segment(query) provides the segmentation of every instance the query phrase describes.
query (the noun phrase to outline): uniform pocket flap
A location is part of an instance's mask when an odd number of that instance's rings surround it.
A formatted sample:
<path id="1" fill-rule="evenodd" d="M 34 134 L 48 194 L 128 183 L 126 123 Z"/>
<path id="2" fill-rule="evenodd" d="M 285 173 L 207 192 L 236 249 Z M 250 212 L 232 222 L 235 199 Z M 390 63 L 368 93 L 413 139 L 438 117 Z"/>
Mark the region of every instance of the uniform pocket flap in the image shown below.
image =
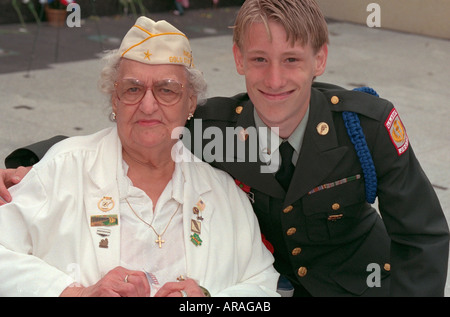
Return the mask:
<path id="1" fill-rule="evenodd" d="M 313 189 L 302 199 L 303 209 L 306 216 L 312 216 L 316 214 L 322 214 L 322 217 L 328 217 L 328 213 L 339 215 L 342 210 L 346 207 L 363 202 L 365 201 L 364 186 L 363 178 L 359 174 L 354 176 L 345 178 L 337 181 L 324 184 Z"/>

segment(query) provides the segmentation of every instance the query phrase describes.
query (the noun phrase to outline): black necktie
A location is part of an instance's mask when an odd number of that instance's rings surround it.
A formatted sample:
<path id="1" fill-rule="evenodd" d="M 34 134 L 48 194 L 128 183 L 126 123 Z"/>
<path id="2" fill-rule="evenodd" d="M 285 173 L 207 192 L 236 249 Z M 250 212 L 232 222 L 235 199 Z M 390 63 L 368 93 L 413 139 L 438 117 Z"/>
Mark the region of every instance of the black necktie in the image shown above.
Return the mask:
<path id="1" fill-rule="evenodd" d="M 288 141 L 283 141 L 279 148 L 281 159 L 281 164 L 280 168 L 275 175 L 276 179 L 285 190 L 287 192 L 290 183 L 295 167 L 292 161 L 292 157 L 294 150 L 292 146 L 290 145 Z"/>

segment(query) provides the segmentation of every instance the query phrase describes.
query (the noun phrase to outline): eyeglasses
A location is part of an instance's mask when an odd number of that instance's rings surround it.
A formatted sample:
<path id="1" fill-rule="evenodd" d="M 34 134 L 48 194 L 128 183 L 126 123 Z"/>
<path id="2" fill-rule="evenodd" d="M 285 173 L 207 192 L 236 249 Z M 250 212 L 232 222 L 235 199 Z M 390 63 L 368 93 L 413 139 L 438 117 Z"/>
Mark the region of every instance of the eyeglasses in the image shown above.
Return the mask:
<path id="1" fill-rule="evenodd" d="M 181 98 L 183 93 L 183 84 L 171 79 L 166 79 L 154 82 L 151 88 L 148 87 L 143 83 L 136 79 L 123 79 L 118 81 L 114 84 L 117 97 L 120 101 L 126 105 L 136 105 L 143 99 L 146 94 L 147 90 L 151 90 L 155 99 L 163 106 L 172 106 L 178 102 Z"/>

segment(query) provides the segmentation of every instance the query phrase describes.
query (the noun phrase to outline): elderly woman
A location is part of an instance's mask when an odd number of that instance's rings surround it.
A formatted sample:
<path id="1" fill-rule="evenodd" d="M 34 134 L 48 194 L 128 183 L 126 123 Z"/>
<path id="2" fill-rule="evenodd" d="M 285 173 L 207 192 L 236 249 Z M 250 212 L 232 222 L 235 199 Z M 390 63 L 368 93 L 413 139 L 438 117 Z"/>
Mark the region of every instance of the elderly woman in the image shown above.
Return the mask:
<path id="1" fill-rule="evenodd" d="M 173 129 L 184 126 L 196 108 L 198 96 L 206 87 L 200 72 L 192 68 L 191 48 L 185 35 L 165 21 L 156 22 L 141 16 L 124 38 L 118 51 L 112 53 L 102 74 L 102 88 L 109 93 L 112 105 L 112 117 L 118 125 L 88 136 L 69 138 L 55 145 L 39 163 L 34 166 L 21 183 L 12 188 L 13 202 L 0 207 L 0 296 L 204 296 L 276 296 L 277 273 L 272 266 L 273 258 L 262 243 L 258 224 L 247 198 L 228 175 L 194 159 L 177 138 L 172 138 Z"/>

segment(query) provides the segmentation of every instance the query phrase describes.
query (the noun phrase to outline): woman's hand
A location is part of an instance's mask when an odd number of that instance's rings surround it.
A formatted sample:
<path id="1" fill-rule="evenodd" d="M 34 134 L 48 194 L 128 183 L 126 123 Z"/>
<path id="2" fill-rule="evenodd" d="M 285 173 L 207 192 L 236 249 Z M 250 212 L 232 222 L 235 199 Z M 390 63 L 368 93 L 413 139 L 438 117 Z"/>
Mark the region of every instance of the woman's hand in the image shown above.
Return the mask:
<path id="1" fill-rule="evenodd" d="M 150 288 L 145 272 L 128 270 L 122 267 L 116 267 L 110 271 L 100 280 L 95 284 L 89 287 L 86 287 L 74 285 L 69 286 L 59 295 L 62 297 L 150 297 Z"/>
<path id="2" fill-rule="evenodd" d="M 187 279 L 179 282 L 169 282 L 163 285 L 160 289 L 155 295 L 155 297 L 206 297 L 199 285 L 192 279 Z"/>
<path id="3" fill-rule="evenodd" d="M 8 188 L 20 182 L 23 178 L 29 171 L 32 167 L 22 167 L 22 166 L 15 169 L 0 169 L 0 206 L 6 203 L 11 202 L 12 198 L 7 188 Z"/>

